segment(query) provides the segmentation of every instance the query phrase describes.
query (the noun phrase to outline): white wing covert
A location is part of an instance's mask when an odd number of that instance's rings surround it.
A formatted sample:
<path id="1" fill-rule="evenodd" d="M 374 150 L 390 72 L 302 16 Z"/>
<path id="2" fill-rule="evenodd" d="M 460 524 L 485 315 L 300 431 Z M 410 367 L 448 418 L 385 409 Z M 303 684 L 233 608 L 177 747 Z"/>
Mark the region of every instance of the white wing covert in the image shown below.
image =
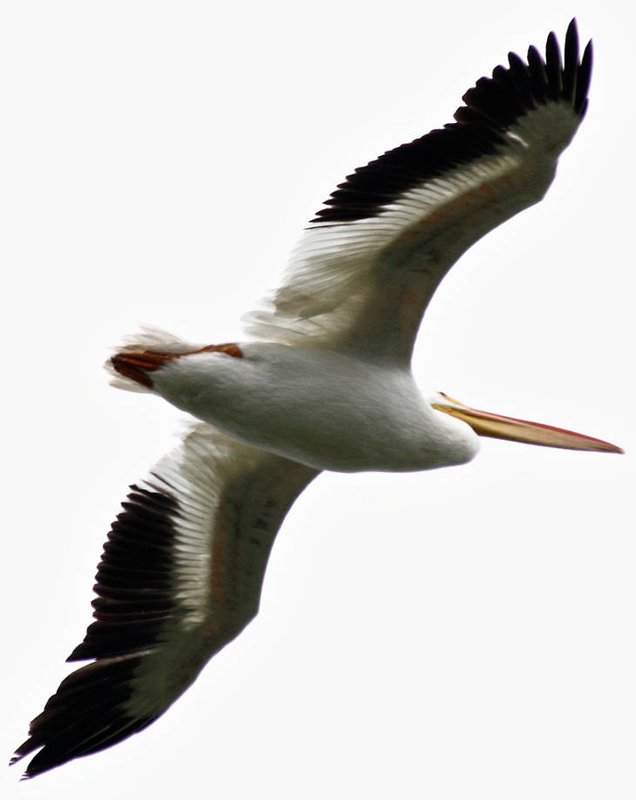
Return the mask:
<path id="1" fill-rule="evenodd" d="M 204 424 L 198 424 L 177 448 L 156 465 L 146 480 L 133 487 L 112 527 L 96 574 L 94 617 L 83 642 L 69 656 L 68 661 L 95 660 L 68 676 L 31 724 L 29 738 L 16 750 L 15 761 L 41 748 L 28 765 L 25 776 L 32 777 L 76 757 L 101 750 L 141 730 L 161 715 L 192 683 L 208 660 L 234 638 L 257 613 L 263 577 L 273 540 L 291 504 L 318 471 L 239 443 Z"/>
<path id="2" fill-rule="evenodd" d="M 541 199 L 553 179 L 558 156 L 571 140 L 585 113 L 592 61 L 591 42 L 579 60 L 578 35 L 574 19 L 567 30 L 563 63 L 555 34 L 548 35 L 545 59 L 531 46 L 526 62 L 511 52 L 508 67 L 496 66 L 491 78 L 482 78 L 462 97 L 465 104 L 455 112 L 455 122 L 388 152 L 353 173 L 334 192 L 314 218 L 297 247 L 280 287 L 264 308 L 247 316 L 248 331 L 259 338 L 300 346 L 341 348 L 408 364 L 423 312 L 440 282 L 459 256 L 491 229 Z"/>

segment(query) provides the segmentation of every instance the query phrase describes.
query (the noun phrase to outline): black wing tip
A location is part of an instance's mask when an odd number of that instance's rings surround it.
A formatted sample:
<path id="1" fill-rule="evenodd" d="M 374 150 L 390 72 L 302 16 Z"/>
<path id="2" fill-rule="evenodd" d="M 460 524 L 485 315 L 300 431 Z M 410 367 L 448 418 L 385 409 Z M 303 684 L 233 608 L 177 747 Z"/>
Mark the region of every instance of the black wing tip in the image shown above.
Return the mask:
<path id="1" fill-rule="evenodd" d="M 520 116 L 511 95 L 524 104 L 523 114 L 535 109 L 537 103 L 560 102 L 570 103 L 575 113 L 581 117 L 586 106 L 591 74 L 592 56 L 592 42 L 588 42 L 581 60 L 579 57 L 579 42 L 577 22 L 573 17 L 565 33 L 563 59 L 559 37 L 551 31 L 546 39 L 544 56 L 534 44 L 528 48 L 526 61 L 513 51 L 508 54 L 509 68 L 496 67 L 490 79 L 482 79 L 463 96 L 465 107 L 482 117 L 485 124 L 493 124 L 503 131 Z M 461 107 L 455 115 L 460 125 L 464 111 Z"/>
<path id="2" fill-rule="evenodd" d="M 103 750 L 144 729 L 160 715 L 137 717 L 128 716 L 124 705 L 133 690 L 131 684 L 142 656 L 138 655 L 124 659 L 112 659 L 90 664 L 77 670 L 62 681 L 57 691 L 48 701 L 43 712 L 31 722 L 28 738 L 16 750 L 9 764 L 13 765 L 36 751 L 25 769 L 22 779 L 30 779 L 77 758 Z"/>
<path id="3" fill-rule="evenodd" d="M 469 162 L 477 156 L 493 153 L 508 128 L 521 116 L 548 102 L 569 102 L 580 121 L 587 110 L 592 63 L 592 42 L 588 42 L 580 60 L 577 22 L 573 17 L 565 33 L 563 59 L 558 37 L 553 31 L 547 35 L 544 58 L 536 47 L 530 45 L 526 62 L 517 53 L 508 53 L 508 68 L 500 66 L 494 69 L 491 78 L 481 78 L 463 97 L 464 104 L 455 112 L 455 122 L 391 151 L 357 170 L 335 190 L 310 222 L 310 226 L 317 224 L 346 223 L 376 216 L 400 194 L 424 180 L 438 176 L 450 167 Z"/>
<path id="4" fill-rule="evenodd" d="M 127 722 L 123 721 L 112 723 L 108 734 L 104 734 L 105 739 L 80 752 L 69 752 L 48 744 L 31 746 L 30 738 L 19 748 L 9 762 L 9 766 L 13 766 L 39 747 L 41 748 L 33 757 L 20 777 L 20 781 L 30 780 L 56 768 L 64 765 L 77 758 L 81 758 L 111 747 L 136 733 L 140 732 L 154 722 L 157 717 L 150 717 Z"/>
<path id="5" fill-rule="evenodd" d="M 174 599 L 170 579 L 172 564 L 170 553 L 175 537 L 175 519 L 180 513 L 178 500 L 158 479 L 131 486 L 122 511 L 112 526 L 99 564 L 93 604 L 95 621 L 89 626 L 84 640 L 73 651 L 66 661 L 97 660 L 77 669 L 61 682 L 56 693 L 49 698 L 42 713 L 31 722 L 28 739 L 16 749 L 11 765 L 37 750 L 27 767 L 22 779 L 29 779 L 78 757 L 105 749 L 149 725 L 157 717 L 129 718 L 123 706 L 130 695 L 134 673 L 143 655 L 156 646 L 161 628 L 174 611 Z"/>

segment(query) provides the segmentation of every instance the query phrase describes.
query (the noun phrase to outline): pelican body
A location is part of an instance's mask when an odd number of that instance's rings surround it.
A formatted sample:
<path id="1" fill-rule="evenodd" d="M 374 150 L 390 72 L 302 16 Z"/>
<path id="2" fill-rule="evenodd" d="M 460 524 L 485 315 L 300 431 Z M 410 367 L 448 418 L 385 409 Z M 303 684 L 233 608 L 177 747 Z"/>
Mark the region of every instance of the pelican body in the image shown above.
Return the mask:
<path id="1" fill-rule="evenodd" d="M 154 373 L 152 389 L 177 407 L 247 443 L 318 469 L 348 472 L 369 470 L 386 471 L 412 471 L 464 463 L 474 456 L 478 448 L 478 437 L 467 424 L 434 410 L 420 392 L 408 367 L 390 366 L 328 350 L 313 350 L 308 360 L 306 350 L 279 344 L 252 343 L 241 346 L 241 357 L 233 357 L 217 352 L 203 352 L 172 360 Z"/>
<path id="2" fill-rule="evenodd" d="M 70 673 L 31 724 L 28 739 L 16 750 L 15 761 L 34 753 L 26 771 L 27 778 L 109 746 L 148 726 L 179 697 L 213 655 L 233 639 L 257 613 L 267 560 L 280 525 L 294 500 L 322 470 L 404 472 L 461 464 L 476 456 L 480 435 L 563 448 L 621 453 L 615 445 L 570 431 L 471 408 L 441 393 L 421 393 L 411 376 L 411 356 L 420 321 L 440 281 L 462 253 L 487 232 L 543 197 L 553 179 L 559 156 L 572 139 L 586 111 L 592 59 L 591 42 L 580 55 L 575 21 L 567 29 L 563 60 L 555 34 L 548 35 L 544 57 L 532 46 L 525 61 L 515 54 L 466 93 L 452 123 L 390 151 L 350 175 L 329 198 L 305 232 L 277 291 L 248 320 L 246 342 L 197 345 L 151 329 L 131 337 L 106 365 L 120 388 L 156 394 L 194 417 L 192 428 L 175 450 L 159 461 L 145 479 L 134 485 L 108 535 L 96 576 L 93 622 L 68 660 L 91 662 Z"/>

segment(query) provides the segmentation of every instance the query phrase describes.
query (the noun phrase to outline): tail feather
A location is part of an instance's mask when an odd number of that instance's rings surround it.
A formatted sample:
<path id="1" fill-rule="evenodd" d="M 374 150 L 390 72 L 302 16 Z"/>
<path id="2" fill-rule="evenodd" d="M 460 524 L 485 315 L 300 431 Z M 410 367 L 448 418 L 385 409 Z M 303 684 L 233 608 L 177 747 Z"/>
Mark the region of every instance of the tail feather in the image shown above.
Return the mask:
<path id="1" fill-rule="evenodd" d="M 121 346 L 116 349 L 114 355 L 106 362 L 105 367 L 111 376 L 111 385 L 124 390 L 136 392 L 152 392 L 152 381 L 145 371 L 156 369 L 169 358 L 198 350 L 200 346 L 185 341 L 164 330 L 149 326 L 143 326 L 138 333 L 125 337 Z M 158 360 L 160 356 L 164 356 L 159 364 Z M 154 368 L 151 361 L 154 356 Z"/>
<path id="2" fill-rule="evenodd" d="M 105 366 L 112 376 L 111 385 L 130 391 L 153 391 L 152 373 L 170 361 L 188 355 L 194 355 L 206 352 L 221 352 L 232 357 L 243 357 L 240 347 L 234 343 L 202 346 L 189 343 L 161 330 L 145 327 L 137 335 L 126 338 L 123 344 L 108 361 Z"/>

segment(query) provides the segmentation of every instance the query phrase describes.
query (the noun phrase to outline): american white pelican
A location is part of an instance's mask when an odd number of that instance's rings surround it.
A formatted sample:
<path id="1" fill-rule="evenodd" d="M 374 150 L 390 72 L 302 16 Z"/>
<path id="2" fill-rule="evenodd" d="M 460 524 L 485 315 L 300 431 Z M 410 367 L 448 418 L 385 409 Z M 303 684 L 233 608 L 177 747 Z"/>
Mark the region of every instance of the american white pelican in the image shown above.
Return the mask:
<path id="1" fill-rule="evenodd" d="M 68 676 L 32 723 L 28 740 L 18 748 L 14 761 L 39 750 L 25 770 L 30 777 L 115 743 L 153 723 L 194 680 L 205 664 L 255 617 L 269 553 L 281 522 L 297 495 L 323 470 L 421 470 L 467 462 L 477 453 L 478 434 L 573 449 L 621 452 L 614 445 L 576 433 L 472 409 L 442 394 L 421 395 L 410 374 L 410 357 L 421 318 L 438 284 L 458 257 L 489 230 L 540 199 L 552 181 L 560 152 L 568 145 L 586 111 L 592 59 L 590 43 L 580 59 L 575 22 L 566 34 L 563 63 L 554 33 L 548 36 L 545 59 L 531 46 L 526 63 L 515 54 L 465 94 L 455 122 L 389 152 L 345 179 L 310 224 L 270 305 L 250 317 L 251 342 L 198 346 L 150 330 L 134 337 L 108 363 L 121 387 L 158 394 L 198 419 L 178 448 L 160 461 L 130 493 L 109 534 L 97 572 L 93 622 L 68 661 L 92 661 Z"/>

